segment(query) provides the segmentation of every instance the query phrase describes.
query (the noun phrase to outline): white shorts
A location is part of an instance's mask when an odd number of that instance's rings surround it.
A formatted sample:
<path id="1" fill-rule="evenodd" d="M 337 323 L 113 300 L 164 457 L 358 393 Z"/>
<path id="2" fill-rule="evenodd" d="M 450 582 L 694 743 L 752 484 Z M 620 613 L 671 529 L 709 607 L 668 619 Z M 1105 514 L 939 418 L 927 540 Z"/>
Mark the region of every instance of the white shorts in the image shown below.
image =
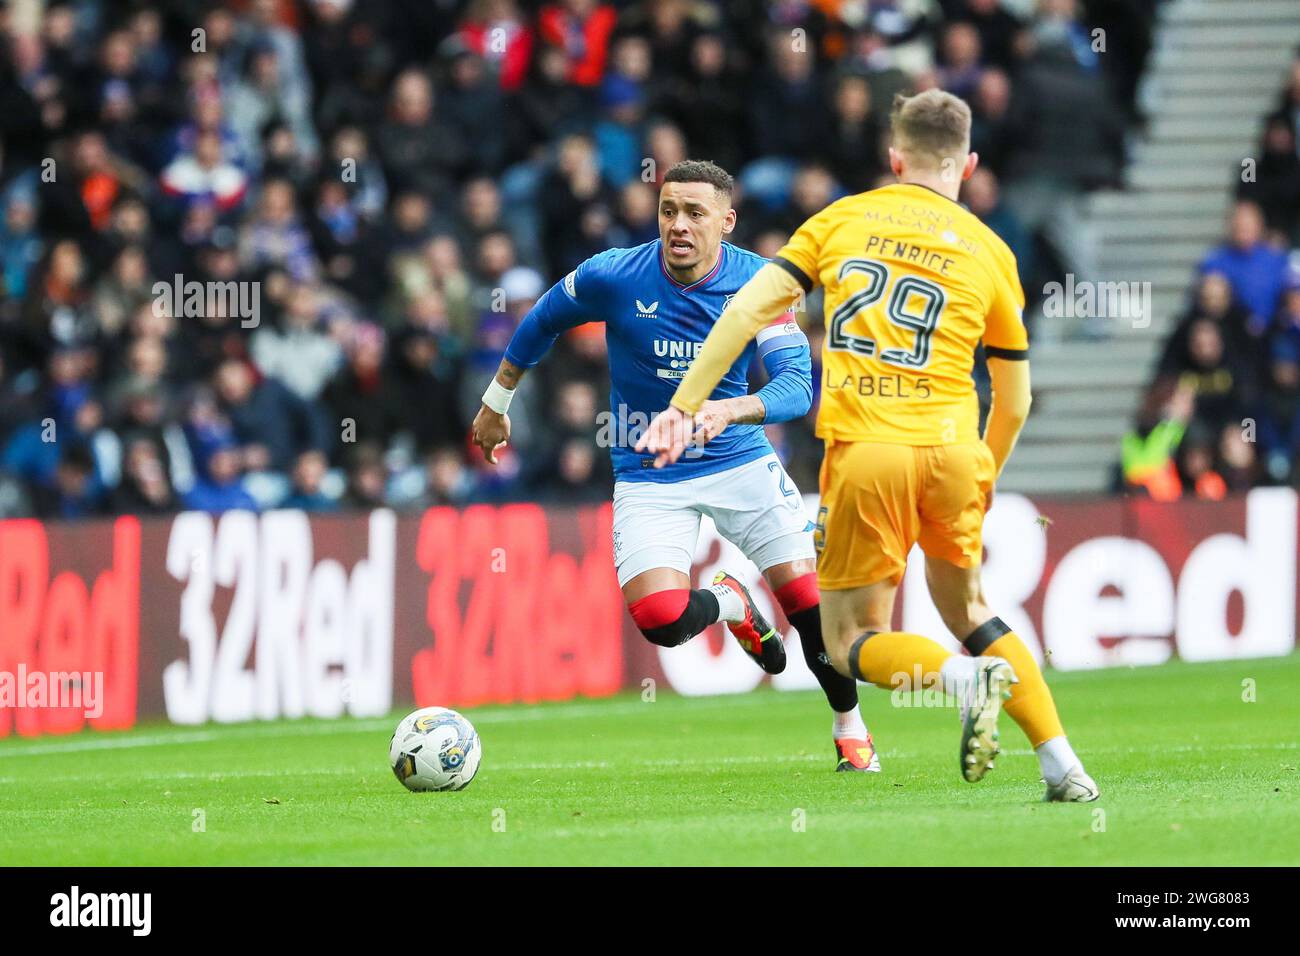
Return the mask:
<path id="1" fill-rule="evenodd" d="M 656 568 L 669 568 L 690 574 L 703 515 L 711 518 L 721 536 L 734 544 L 762 571 L 772 566 L 801 559 L 815 559 L 811 524 L 804 510 L 803 498 L 774 453 L 734 468 L 673 483 L 616 481 L 613 502 L 613 555 L 620 587 L 641 573 Z"/>

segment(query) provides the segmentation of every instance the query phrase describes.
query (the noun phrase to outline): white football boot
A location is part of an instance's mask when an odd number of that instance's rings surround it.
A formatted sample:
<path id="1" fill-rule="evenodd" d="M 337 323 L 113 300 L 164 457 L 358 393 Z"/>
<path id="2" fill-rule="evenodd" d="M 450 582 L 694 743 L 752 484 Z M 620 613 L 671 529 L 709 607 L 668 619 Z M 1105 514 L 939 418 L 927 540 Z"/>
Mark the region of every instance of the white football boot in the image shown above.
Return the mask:
<path id="1" fill-rule="evenodd" d="M 1098 800 L 1100 792 L 1095 782 L 1080 766 L 1073 767 L 1058 784 L 1048 784 L 1044 797 L 1044 802 L 1077 802 L 1084 803 Z"/>
<path id="2" fill-rule="evenodd" d="M 979 782 L 989 770 L 994 769 L 994 759 L 999 753 L 997 722 L 1004 700 L 1011 696 L 1010 687 L 1018 681 L 1009 662 L 999 657 L 977 657 L 975 661 L 976 673 L 973 683 L 962 696 L 961 718 L 962 724 L 960 763 L 963 778 L 969 782 Z"/>

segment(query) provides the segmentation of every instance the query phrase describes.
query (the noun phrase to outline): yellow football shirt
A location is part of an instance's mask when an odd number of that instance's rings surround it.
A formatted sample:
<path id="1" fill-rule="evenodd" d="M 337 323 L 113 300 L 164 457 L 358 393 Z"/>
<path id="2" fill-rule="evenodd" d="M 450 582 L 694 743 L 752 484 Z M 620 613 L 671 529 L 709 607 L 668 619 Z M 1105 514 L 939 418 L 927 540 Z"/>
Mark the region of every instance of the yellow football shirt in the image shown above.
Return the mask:
<path id="1" fill-rule="evenodd" d="M 844 198 L 806 221 L 774 260 L 809 291 L 819 284 L 825 291 L 825 334 L 817 434 L 830 441 L 875 441 L 926 447 L 978 439 L 978 402 L 971 376 L 976 346 L 982 340 L 988 355 L 1011 359 L 1027 358 L 1027 338 L 1022 317 L 1024 299 L 1013 254 L 1001 239 L 964 207 L 924 186 L 900 183 Z"/>

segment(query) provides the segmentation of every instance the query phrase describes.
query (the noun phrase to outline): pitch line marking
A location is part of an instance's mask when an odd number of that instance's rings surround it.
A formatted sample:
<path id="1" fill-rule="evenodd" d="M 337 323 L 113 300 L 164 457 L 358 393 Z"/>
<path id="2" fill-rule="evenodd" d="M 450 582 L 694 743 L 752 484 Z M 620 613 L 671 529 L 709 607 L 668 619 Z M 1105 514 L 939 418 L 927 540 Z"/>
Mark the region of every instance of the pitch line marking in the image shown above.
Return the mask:
<path id="1" fill-rule="evenodd" d="M 176 745 L 187 743 L 333 734 L 367 733 L 391 728 L 395 719 L 387 716 L 378 718 L 342 719 L 300 724 L 275 724 L 244 723 L 227 725 L 207 725 L 203 728 L 174 727 L 157 734 L 121 738 L 108 736 L 34 744 L 7 749 L 0 743 L 0 758 Z M 586 703 L 529 708 L 519 705 L 499 706 L 478 710 L 466 709 L 465 713 L 475 725 L 508 723 L 552 719 L 576 719 L 605 715 L 625 715 L 646 712 L 652 705 L 638 701 L 607 703 L 596 700 Z M 768 704 L 767 695 L 736 695 L 711 698 L 687 698 L 691 710 L 705 710 L 723 707 L 733 708 L 743 700 L 747 705 Z"/>

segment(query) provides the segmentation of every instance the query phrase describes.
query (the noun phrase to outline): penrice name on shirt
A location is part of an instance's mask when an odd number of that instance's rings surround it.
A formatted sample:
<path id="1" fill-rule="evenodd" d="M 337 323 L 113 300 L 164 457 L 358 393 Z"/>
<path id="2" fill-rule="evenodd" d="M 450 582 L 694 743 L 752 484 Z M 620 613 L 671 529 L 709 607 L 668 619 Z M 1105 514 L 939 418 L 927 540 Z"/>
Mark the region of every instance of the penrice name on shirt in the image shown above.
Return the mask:
<path id="1" fill-rule="evenodd" d="M 914 243 L 873 234 L 867 240 L 865 251 L 870 255 L 882 256 L 911 264 L 942 275 L 947 275 L 955 260 L 950 256 Z"/>

